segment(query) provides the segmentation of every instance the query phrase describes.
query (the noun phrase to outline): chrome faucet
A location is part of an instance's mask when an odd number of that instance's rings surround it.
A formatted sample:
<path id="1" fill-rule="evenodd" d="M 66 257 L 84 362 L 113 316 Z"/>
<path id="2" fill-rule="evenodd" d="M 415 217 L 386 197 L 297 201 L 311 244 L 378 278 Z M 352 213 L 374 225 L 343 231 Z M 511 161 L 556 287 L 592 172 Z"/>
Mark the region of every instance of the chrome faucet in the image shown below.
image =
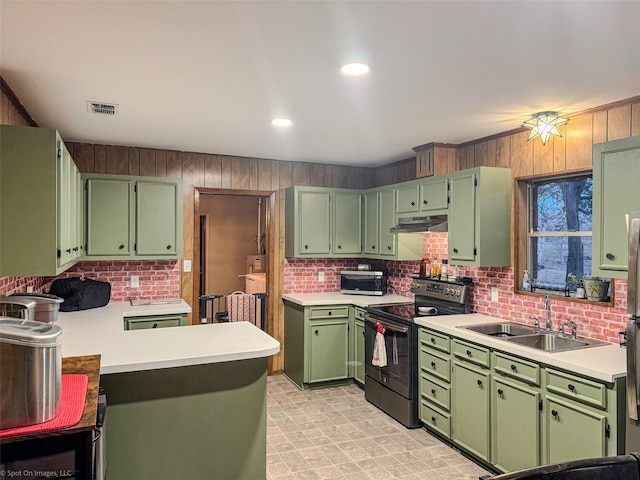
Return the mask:
<path id="1" fill-rule="evenodd" d="M 559 326 L 559 330 L 560 335 L 564 337 L 565 335 L 564 331 L 564 327 L 566 326 L 570 327 L 571 331 L 571 338 L 576 339 L 577 333 L 577 327 L 576 323 L 570 320 L 569 320 L 565 322 L 561 322 Z"/>
<path id="2" fill-rule="evenodd" d="M 529 316 L 529 319 L 534 320 L 534 327 L 535 329 L 539 329 L 540 325 L 539 326 L 539 321 L 538 317 L 534 316 Z"/>
<path id="3" fill-rule="evenodd" d="M 544 307 L 547 311 L 547 317 L 545 327 L 547 331 L 551 331 L 552 330 L 551 311 L 550 299 L 549 295 L 545 295 L 545 302 Z"/>

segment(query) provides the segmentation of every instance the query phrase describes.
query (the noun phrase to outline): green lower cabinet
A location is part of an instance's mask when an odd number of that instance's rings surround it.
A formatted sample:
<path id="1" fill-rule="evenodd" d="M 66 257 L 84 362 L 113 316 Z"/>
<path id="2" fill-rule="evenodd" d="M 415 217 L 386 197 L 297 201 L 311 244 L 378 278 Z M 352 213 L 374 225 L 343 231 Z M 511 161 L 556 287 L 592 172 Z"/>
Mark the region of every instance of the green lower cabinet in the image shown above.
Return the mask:
<path id="1" fill-rule="evenodd" d="M 540 465 L 540 390 L 523 385 L 518 382 L 507 380 L 495 374 L 492 379 L 491 448 L 491 463 L 498 469 L 505 472 L 528 468 Z"/>
<path id="2" fill-rule="evenodd" d="M 336 380 L 348 378 L 348 321 L 328 321 L 326 322 L 311 322 L 308 333 L 309 343 L 309 383 Z"/>
<path id="3" fill-rule="evenodd" d="M 545 434 L 543 437 L 544 463 L 555 463 L 586 458 L 601 457 L 607 455 L 607 444 L 608 426 L 607 417 L 602 413 L 588 407 L 547 394 L 545 398 L 544 413 Z"/>
<path id="4" fill-rule="evenodd" d="M 184 326 L 188 324 L 188 318 L 187 314 L 178 314 L 174 315 L 160 315 L 148 316 L 126 317 L 124 319 L 124 330 L 134 330 L 145 329 L 160 328 Z"/>
<path id="5" fill-rule="evenodd" d="M 364 360 L 365 362 L 364 322 L 356 319 L 354 325 L 354 374 L 354 378 L 359 384 L 364 384 L 365 380 L 365 369 Z"/>
<path id="6" fill-rule="evenodd" d="M 490 371 L 460 361 L 454 361 L 452 368 L 452 428 L 451 437 L 454 443 L 467 450 L 484 461 L 489 461 L 490 445 Z"/>

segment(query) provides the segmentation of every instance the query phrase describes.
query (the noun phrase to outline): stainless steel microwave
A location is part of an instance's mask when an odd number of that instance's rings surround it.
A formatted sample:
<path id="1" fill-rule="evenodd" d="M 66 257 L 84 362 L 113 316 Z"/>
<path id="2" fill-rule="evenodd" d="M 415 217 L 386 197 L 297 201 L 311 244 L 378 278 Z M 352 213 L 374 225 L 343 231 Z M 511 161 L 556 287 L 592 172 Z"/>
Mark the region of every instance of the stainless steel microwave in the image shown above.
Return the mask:
<path id="1" fill-rule="evenodd" d="M 344 294 L 373 295 L 380 296 L 387 293 L 387 277 L 385 273 L 381 271 L 341 271 L 341 287 L 340 292 Z"/>

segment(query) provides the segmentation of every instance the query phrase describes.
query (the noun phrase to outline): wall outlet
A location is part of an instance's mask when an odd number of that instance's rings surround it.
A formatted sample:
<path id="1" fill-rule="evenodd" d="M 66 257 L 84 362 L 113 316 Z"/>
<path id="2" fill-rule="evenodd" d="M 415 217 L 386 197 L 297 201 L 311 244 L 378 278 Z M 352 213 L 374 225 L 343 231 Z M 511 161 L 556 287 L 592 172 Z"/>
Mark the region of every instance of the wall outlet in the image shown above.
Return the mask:
<path id="1" fill-rule="evenodd" d="M 319 273 L 318 271 L 318 281 L 320 282 L 324 282 L 325 280 L 325 273 L 324 271 L 320 271 Z"/>
<path id="2" fill-rule="evenodd" d="M 497 302 L 499 301 L 499 297 L 498 292 L 499 292 L 498 287 L 491 287 L 491 301 L 493 302 Z"/>
<path id="3" fill-rule="evenodd" d="M 191 260 L 184 260 L 183 263 L 183 271 L 186 272 L 191 272 L 192 270 L 192 264 Z"/>
<path id="4" fill-rule="evenodd" d="M 139 276 L 131 276 L 130 279 L 130 287 L 133 288 L 139 288 Z"/>
<path id="5" fill-rule="evenodd" d="M 27 286 L 26 291 L 28 293 L 33 293 L 34 291 L 34 287 L 32 286 Z"/>

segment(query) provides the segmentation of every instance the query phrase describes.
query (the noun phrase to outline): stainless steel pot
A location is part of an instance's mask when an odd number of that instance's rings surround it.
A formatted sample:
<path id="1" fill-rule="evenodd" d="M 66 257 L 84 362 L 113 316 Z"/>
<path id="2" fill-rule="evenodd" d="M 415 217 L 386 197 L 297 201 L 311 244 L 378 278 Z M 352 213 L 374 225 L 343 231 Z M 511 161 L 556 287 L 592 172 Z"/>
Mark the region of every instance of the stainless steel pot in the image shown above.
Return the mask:
<path id="1" fill-rule="evenodd" d="M 0 317 L 0 401 L 0 429 L 30 425 L 49 421 L 59 413 L 59 407 L 61 383 L 61 363 L 62 358 L 61 339 L 62 330 L 59 326 L 47 323 L 4 317 Z"/>

